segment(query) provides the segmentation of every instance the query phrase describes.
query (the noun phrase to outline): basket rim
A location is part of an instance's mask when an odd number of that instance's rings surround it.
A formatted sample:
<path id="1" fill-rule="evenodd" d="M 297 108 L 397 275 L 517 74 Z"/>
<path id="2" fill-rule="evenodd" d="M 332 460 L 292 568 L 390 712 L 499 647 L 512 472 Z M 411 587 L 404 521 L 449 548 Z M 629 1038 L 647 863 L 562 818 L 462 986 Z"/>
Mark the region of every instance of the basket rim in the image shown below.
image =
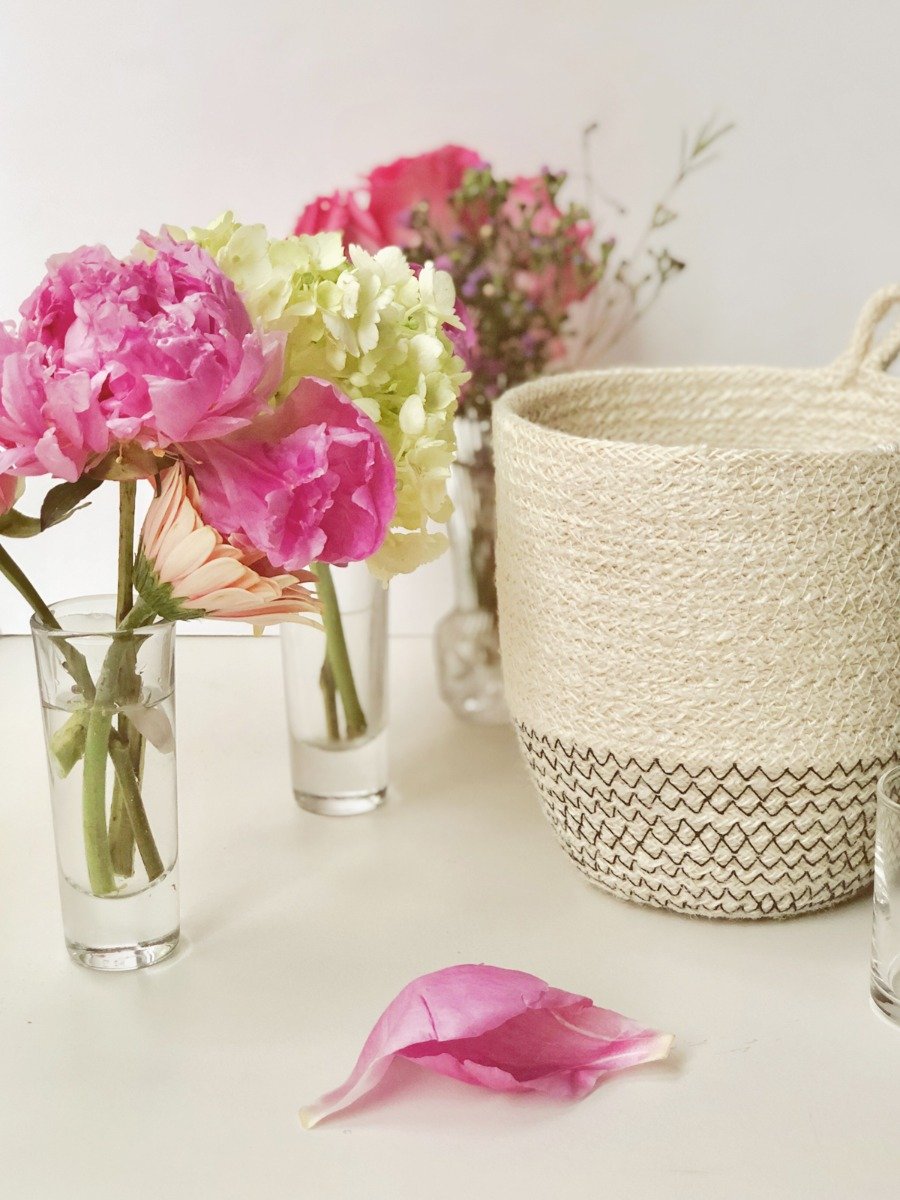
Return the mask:
<path id="1" fill-rule="evenodd" d="M 726 366 L 705 365 L 668 367 L 628 366 L 583 370 L 542 376 L 517 385 L 501 395 L 493 405 L 492 424 L 495 431 L 499 420 L 538 430 L 545 436 L 571 448 L 579 446 L 604 450 L 640 451 L 677 457 L 687 454 L 726 459 L 758 459 L 842 462 L 858 457 L 868 462 L 880 458 L 890 459 L 900 454 L 900 378 L 881 372 L 866 372 L 862 378 L 842 379 L 836 374 L 834 365 L 824 368 L 787 368 L 752 365 Z M 753 383 L 783 381 L 820 382 L 836 394 L 863 389 L 897 405 L 898 436 L 896 441 L 832 450 L 810 447 L 727 447 L 700 441 L 672 443 L 586 436 L 547 425 L 523 415 L 520 407 L 553 384 L 563 388 L 592 381 L 599 385 L 607 381 L 659 379 L 676 383 L 687 380 L 745 383 L 748 372 L 753 375 Z"/>

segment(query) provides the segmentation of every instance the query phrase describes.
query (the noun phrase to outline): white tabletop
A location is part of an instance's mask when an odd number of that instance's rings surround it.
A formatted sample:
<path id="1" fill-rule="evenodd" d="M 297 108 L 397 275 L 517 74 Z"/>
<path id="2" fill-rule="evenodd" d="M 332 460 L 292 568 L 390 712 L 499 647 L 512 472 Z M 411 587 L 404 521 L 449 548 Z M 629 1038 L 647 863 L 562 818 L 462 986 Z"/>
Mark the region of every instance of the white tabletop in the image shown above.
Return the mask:
<path id="1" fill-rule="evenodd" d="M 339 820 L 303 814 L 293 804 L 288 778 L 277 639 L 182 638 L 178 649 L 183 945 L 175 957 L 158 967 L 124 976 L 99 975 L 70 963 L 62 942 L 34 671 L 27 639 L 0 638 L 0 740 L 4 763 L 0 831 L 0 1193 L 12 1200 L 171 1200 L 332 1200 L 525 1200 L 548 1197 L 873 1200 L 899 1195 L 900 1031 L 874 1013 L 867 995 L 869 897 L 826 914 L 780 923 L 708 922 L 632 906 L 596 892 L 570 865 L 546 825 L 509 731 L 459 724 L 438 701 L 427 640 L 393 641 L 393 799 L 376 815 Z M 488 1093 L 401 1062 L 371 1101 L 305 1133 L 297 1109 L 344 1079 L 379 1012 L 411 977 L 467 960 L 524 969 L 677 1037 L 672 1060 L 614 1076 L 577 1105 Z"/>

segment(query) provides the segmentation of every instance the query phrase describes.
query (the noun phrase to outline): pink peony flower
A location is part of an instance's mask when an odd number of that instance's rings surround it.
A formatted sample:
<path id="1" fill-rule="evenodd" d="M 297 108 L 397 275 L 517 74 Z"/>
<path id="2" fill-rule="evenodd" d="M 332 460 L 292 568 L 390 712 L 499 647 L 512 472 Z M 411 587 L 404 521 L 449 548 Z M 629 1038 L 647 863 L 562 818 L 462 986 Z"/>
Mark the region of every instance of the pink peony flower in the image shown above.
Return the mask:
<path id="1" fill-rule="evenodd" d="M 26 475 L 48 472 L 72 481 L 113 447 L 133 442 L 146 450 L 164 450 L 176 442 L 220 437 L 250 422 L 277 383 L 281 368 L 281 336 L 256 333 L 235 287 L 205 252 L 193 243 L 143 237 L 155 253 L 151 261 L 119 261 L 103 246 L 87 247 L 48 260 L 48 274 L 21 309 L 23 319 L 16 335 L 6 333 L 0 345 L 3 372 L 0 392 L 0 469 Z"/>
<path id="2" fill-rule="evenodd" d="M 82 370 L 54 370 L 43 347 L 37 342 L 24 343 L 7 341 L 0 348 L 0 471 L 10 471 L 20 475 L 51 474 L 71 482 L 81 475 L 89 459 L 101 456 L 109 447 L 110 436 L 99 402 L 101 383 Z"/>
<path id="3" fill-rule="evenodd" d="M 299 235 L 335 231 L 342 231 L 345 245 L 358 244 L 372 254 L 386 244 L 383 234 L 371 213 L 360 206 L 352 193 L 336 191 L 330 196 L 320 196 L 305 208 L 296 222 L 294 233 Z"/>
<path id="4" fill-rule="evenodd" d="M 250 426 L 218 441 L 186 444 L 182 449 L 197 482 L 203 517 L 237 545 L 258 548 L 275 567 L 294 571 L 316 560 L 339 565 L 368 558 L 383 542 L 396 508 L 396 478 L 392 456 L 378 428 L 346 397 L 325 381 L 306 378 L 277 409 L 264 411 Z"/>
<path id="5" fill-rule="evenodd" d="M 447 145 L 436 150 L 412 157 L 398 159 L 389 165 L 378 167 L 368 176 L 370 199 L 368 212 L 381 231 L 385 244 L 395 244 L 408 249 L 416 244 L 415 235 L 410 227 L 410 210 L 423 201 L 427 203 L 430 224 L 442 235 L 449 235 L 458 223 L 448 198 L 461 186 L 466 170 L 488 166 L 476 151 L 454 145 Z"/>
<path id="6" fill-rule="evenodd" d="M 387 1007 L 370 1034 L 347 1082 L 300 1113 L 306 1129 L 368 1094 L 384 1076 L 395 1057 L 406 1058 L 431 1071 L 499 1092 L 537 1092 L 563 1099 L 579 1099 L 588 1094 L 603 1076 L 632 1066 L 665 1058 L 674 1040 L 614 1012 L 594 1006 L 588 998 L 553 988 L 531 974 L 485 965 L 457 965 L 422 976 L 411 982 Z"/>
<path id="7" fill-rule="evenodd" d="M 303 584 L 315 581 L 313 575 L 275 574 L 260 556 L 226 544 L 219 532 L 204 523 L 198 511 L 199 501 L 196 485 L 180 462 L 163 473 L 160 492 L 151 503 L 143 525 L 134 582 L 143 600 L 159 615 L 169 619 L 209 618 L 248 621 L 258 626 L 285 621 L 304 621 L 321 610 L 318 600 Z"/>

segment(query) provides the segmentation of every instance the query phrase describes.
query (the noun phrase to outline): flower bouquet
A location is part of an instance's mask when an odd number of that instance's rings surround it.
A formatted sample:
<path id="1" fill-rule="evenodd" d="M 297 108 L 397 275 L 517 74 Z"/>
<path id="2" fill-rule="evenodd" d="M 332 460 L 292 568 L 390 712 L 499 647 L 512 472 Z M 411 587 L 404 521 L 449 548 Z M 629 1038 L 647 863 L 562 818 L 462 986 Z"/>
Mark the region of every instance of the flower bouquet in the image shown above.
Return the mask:
<path id="1" fill-rule="evenodd" d="M 200 618 L 311 625 L 318 643 L 323 700 L 336 719 L 335 737 L 359 736 L 366 726 L 344 641 L 331 568 L 366 561 L 380 582 L 440 552 L 442 540 L 429 524 L 447 516 L 446 482 L 453 453 L 453 411 L 466 374 L 453 345 L 463 330 L 449 276 L 431 266 L 414 273 L 398 248 L 345 253 L 337 234 L 270 240 L 262 226 L 240 226 L 228 214 L 208 228 L 144 235 L 125 260 L 96 245 L 50 259 L 46 276 L 22 307 L 20 323 L 0 326 L 0 539 L 31 537 L 73 515 L 104 482 L 120 489 L 117 594 L 49 605 L 0 543 L 0 570 L 30 604 L 45 725 L 66 941 L 75 959 L 102 969 L 125 969 L 158 961 L 173 950 L 178 937 L 173 650 L 174 623 Z M 28 476 L 55 476 L 37 517 L 16 508 Z M 137 486 L 153 489 L 147 514 L 135 545 Z"/>
<path id="2" fill-rule="evenodd" d="M 454 471 L 455 512 L 450 523 L 458 607 L 438 627 L 438 660 L 445 699 L 461 716 L 484 721 L 505 720 L 497 630 L 493 458 L 490 424 L 491 403 L 506 389 L 551 370 L 572 369 L 594 363 L 653 303 L 663 286 L 685 266 L 659 243 L 659 232 L 676 220 L 672 197 L 687 177 L 710 159 L 712 149 L 728 128 L 710 121 L 683 147 L 677 175 L 654 209 L 636 244 L 626 252 L 597 215 L 605 202 L 595 195 L 590 160 L 591 128 L 585 134 L 587 203 L 566 200 L 567 176 L 544 169 L 534 176 L 501 177 L 477 151 L 453 145 L 375 168 L 358 188 L 318 197 L 302 211 L 295 228 L 299 234 L 338 229 L 347 241 L 373 251 L 386 244 L 398 244 L 417 262 L 432 262 L 451 275 L 467 314 L 464 352 L 472 375 L 463 392 L 457 424 L 458 455 Z"/>

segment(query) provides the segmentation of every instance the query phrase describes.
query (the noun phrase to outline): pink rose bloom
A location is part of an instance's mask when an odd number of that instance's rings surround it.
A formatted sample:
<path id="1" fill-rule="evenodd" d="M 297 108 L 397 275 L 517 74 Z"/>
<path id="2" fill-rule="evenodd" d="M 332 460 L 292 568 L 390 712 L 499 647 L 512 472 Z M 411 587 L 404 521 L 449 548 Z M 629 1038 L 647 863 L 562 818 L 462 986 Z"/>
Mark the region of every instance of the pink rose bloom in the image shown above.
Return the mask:
<path id="1" fill-rule="evenodd" d="M 461 186 L 466 170 L 488 166 L 476 151 L 453 145 L 447 145 L 436 150 L 413 157 L 398 159 L 390 165 L 378 167 L 368 176 L 370 195 L 369 214 L 382 232 L 385 244 L 394 244 L 407 248 L 416 245 L 416 239 L 410 228 L 410 212 L 414 206 L 424 201 L 429 205 L 429 222 L 442 235 L 449 235 L 458 223 L 448 198 Z"/>
<path id="2" fill-rule="evenodd" d="M 72 481 L 116 444 L 133 442 L 147 450 L 164 449 L 176 442 L 220 437 L 250 422 L 275 386 L 281 370 L 281 338 L 257 333 L 235 288 L 207 253 L 192 243 L 143 237 L 156 252 L 153 261 L 119 261 L 104 246 L 87 247 L 49 259 L 47 276 L 23 306 L 19 334 L 0 341 L 3 372 L 0 389 L 0 469 L 26 475 L 49 472 Z"/>
<path id="3" fill-rule="evenodd" d="M 338 565 L 367 558 L 379 548 L 387 532 L 396 507 L 396 477 L 391 453 L 376 426 L 346 397 L 325 381 L 306 377 L 276 410 L 267 409 L 248 427 L 219 440 L 185 445 L 184 453 L 197 484 L 203 518 L 239 547 L 251 547 L 264 554 L 273 568 L 294 572 L 317 560 Z"/>
<path id="4" fill-rule="evenodd" d="M 320 196 L 304 209 L 296 223 L 294 233 L 299 235 L 336 231 L 342 232 L 345 245 L 357 244 L 372 254 L 386 244 L 383 234 L 369 211 L 361 207 L 351 192 L 336 191 L 330 196 Z"/>

